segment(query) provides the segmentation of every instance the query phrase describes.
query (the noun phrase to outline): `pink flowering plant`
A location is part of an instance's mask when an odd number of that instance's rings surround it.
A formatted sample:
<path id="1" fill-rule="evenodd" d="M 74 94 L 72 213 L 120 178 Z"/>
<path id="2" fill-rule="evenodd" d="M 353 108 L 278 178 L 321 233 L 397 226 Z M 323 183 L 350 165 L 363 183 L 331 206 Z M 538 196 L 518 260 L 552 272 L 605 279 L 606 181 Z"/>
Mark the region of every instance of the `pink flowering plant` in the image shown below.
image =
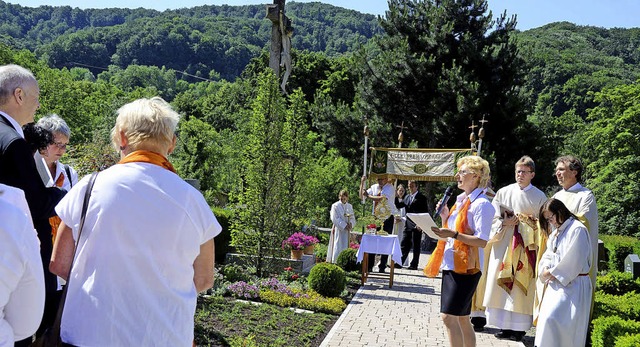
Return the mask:
<path id="1" fill-rule="evenodd" d="M 305 234 L 301 232 L 294 233 L 282 242 L 282 249 L 287 250 L 301 250 L 308 246 L 317 244 L 319 241 L 316 237 Z"/>

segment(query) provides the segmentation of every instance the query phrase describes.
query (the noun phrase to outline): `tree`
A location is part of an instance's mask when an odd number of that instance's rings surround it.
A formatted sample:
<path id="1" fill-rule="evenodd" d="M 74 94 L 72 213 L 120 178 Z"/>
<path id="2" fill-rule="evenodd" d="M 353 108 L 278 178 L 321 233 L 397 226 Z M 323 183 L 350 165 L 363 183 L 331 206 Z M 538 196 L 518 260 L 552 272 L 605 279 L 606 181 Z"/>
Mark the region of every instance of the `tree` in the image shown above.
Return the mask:
<path id="1" fill-rule="evenodd" d="M 492 172 L 493 177 L 503 181 L 512 181 L 512 166 L 527 146 L 528 138 L 519 128 L 526 120 L 519 88 L 523 77 L 523 64 L 513 37 L 516 25 L 515 16 L 508 19 L 504 13 L 494 22 L 485 0 L 390 0 L 386 18 L 379 20 L 386 34 L 375 41 L 376 50 L 367 49 L 360 53 L 362 74 L 359 92 L 362 111 L 373 119 L 370 126 L 380 146 L 391 146 L 395 137 L 392 130 L 402 122 L 409 127 L 404 134 L 410 141 L 415 140 L 420 147 L 451 148 L 467 147 L 468 128 L 472 120 L 479 120 L 484 117 L 495 127 L 487 131 L 484 150 L 495 151 L 497 173 Z"/>
<path id="2" fill-rule="evenodd" d="M 575 135 L 576 140 L 570 150 L 578 155 L 586 164 L 587 185 L 593 192 L 597 200 L 600 223 L 600 231 L 604 234 L 616 234 L 640 237 L 640 213 L 637 208 L 640 203 L 640 148 L 640 80 L 633 84 L 609 88 L 595 94 L 594 101 L 599 105 L 588 112 L 588 123 L 581 133 Z"/>
<path id="3" fill-rule="evenodd" d="M 270 259 L 283 254 L 279 244 L 292 232 L 287 229 L 289 209 L 286 203 L 288 194 L 285 180 L 286 168 L 285 153 L 282 143 L 285 110 L 284 100 L 280 93 L 278 82 L 273 71 L 267 70 L 258 77 L 258 88 L 257 95 L 253 103 L 248 132 L 242 160 L 245 166 L 243 190 L 239 197 L 238 217 L 234 222 L 232 228 L 232 244 L 247 255 L 251 255 L 258 274 L 262 274 Z"/>

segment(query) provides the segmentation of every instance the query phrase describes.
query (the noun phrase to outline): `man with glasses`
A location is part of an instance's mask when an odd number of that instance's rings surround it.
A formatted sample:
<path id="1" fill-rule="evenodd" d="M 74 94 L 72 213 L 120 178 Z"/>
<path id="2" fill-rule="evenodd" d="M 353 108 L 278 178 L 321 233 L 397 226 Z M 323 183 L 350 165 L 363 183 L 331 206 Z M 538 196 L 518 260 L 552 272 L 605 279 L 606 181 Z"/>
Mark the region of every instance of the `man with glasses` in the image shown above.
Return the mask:
<path id="1" fill-rule="evenodd" d="M 562 201 L 569 211 L 576 215 L 579 219 L 588 229 L 592 246 L 592 258 L 590 276 L 593 292 L 595 292 L 598 257 L 598 217 L 596 200 L 591 190 L 588 189 L 580 184 L 584 168 L 580 160 L 574 156 L 569 155 L 560 157 L 555 161 L 556 165 L 555 175 L 562 189 L 554 194 L 553 198 Z M 592 301 L 594 296 L 592 294 Z"/>
<path id="2" fill-rule="evenodd" d="M 515 183 L 499 189 L 492 202 L 496 211 L 494 217 L 491 234 L 487 247 L 490 247 L 490 251 L 486 275 L 486 285 L 483 303 L 488 324 L 502 329 L 494 335 L 499 338 L 520 341 L 532 325 L 533 310 L 536 287 L 535 282 L 536 259 L 541 246 L 544 241 L 537 232 L 535 221 L 541 207 L 547 199 L 545 194 L 530 183 L 535 176 L 535 162 L 528 156 L 524 156 L 515 163 Z"/>

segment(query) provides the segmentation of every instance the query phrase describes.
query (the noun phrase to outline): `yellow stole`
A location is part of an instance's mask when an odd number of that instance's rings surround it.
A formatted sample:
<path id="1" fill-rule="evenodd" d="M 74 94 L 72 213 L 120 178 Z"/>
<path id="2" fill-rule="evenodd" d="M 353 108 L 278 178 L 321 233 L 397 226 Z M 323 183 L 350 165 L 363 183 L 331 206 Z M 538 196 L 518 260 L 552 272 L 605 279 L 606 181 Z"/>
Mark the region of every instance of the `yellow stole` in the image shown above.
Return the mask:
<path id="1" fill-rule="evenodd" d="M 454 262 L 454 272 L 461 274 L 474 274 L 480 271 L 479 253 L 477 247 L 468 245 L 458 240 L 454 240 L 453 250 Z M 430 277 L 436 277 L 439 271 L 443 259 L 446 240 L 439 240 L 437 246 L 424 269 L 425 276 Z M 468 197 L 463 204 L 455 220 L 455 230 L 463 234 L 473 235 L 473 230 L 471 230 L 468 224 L 467 213 L 471 203 Z M 443 227 L 448 229 L 448 217 L 443 222 Z M 456 203 L 453 207 L 449 215 L 458 208 Z"/>
<path id="2" fill-rule="evenodd" d="M 138 150 L 129 154 L 118 162 L 118 164 L 122 164 L 134 162 L 142 162 L 154 164 L 164 168 L 175 173 L 176 171 L 172 164 L 162 155 L 158 153 L 153 152 L 144 150 Z"/>

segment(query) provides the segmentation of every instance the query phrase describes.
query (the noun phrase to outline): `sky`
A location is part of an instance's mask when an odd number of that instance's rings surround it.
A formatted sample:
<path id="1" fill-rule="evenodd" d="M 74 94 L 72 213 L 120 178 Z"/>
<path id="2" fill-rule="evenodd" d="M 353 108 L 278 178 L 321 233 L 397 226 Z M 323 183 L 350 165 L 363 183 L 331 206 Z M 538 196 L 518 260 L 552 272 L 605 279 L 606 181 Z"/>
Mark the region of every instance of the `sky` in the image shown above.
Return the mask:
<path id="1" fill-rule="evenodd" d="M 619 27 L 628 28 L 635 28 L 640 27 L 640 0 L 488 0 L 489 8 L 494 14 L 494 18 L 506 10 L 508 15 L 517 14 L 518 25 L 516 29 L 523 30 L 539 27 L 552 22 L 566 21 L 581 25 L 588 25 L 607 28 Z M 170 0 L 17 0 L 3 0 L 9 3 L 17 4 L 28 7 L 36 7 L 42 5 L 79 7 L 83 9 L 90 8 L 145 8 L 161 10 L 209 5 L 220 5 L 224 4 L 233 5 L 262 4 L 273 3 L 268 0 L 184 0 L 178 1 Z M 386 0 L 322 0 L 321 2 L 356 10 L 360 12 L 384 16 L 385 11 L 389 8 Z M 295 2 L 312 2 L 309 0 L 298 0 Z"/>

